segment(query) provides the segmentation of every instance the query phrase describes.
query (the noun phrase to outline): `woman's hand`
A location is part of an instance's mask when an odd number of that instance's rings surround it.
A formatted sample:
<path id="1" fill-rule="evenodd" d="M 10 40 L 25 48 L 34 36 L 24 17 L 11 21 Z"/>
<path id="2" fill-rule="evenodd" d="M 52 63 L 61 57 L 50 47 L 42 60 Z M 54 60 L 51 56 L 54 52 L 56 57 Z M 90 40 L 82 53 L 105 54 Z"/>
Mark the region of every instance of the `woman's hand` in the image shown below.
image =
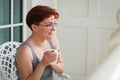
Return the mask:
<path id="1" fill-rule="evenodd" d="M 42 59 L 41 62 L 43 65 L 47 66 L 52 62 L 56 60 L 56 55 L 53 49 L 52 49 L 45 51 Z"/>

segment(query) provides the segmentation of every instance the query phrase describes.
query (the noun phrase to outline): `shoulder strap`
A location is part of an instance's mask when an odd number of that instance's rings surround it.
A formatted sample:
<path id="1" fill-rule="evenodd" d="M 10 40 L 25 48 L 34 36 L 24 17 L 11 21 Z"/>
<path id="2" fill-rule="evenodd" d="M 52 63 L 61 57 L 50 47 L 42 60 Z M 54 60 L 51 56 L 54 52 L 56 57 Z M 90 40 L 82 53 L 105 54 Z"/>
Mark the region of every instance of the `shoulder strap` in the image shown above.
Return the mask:
<path id="1" fill-rule="evenodd" d="M 26 45 L 31 49 L 32 53 L 34 59 L 36 59 L 37 56 L 36 55 L 34 50 L 32 46 L 29 42 L 23 42 L 23 45 Z"/>
<path id="2" fill-rule="evenodd" d="M 52 49 L 54 49 L 53 43 L 52 42 L 50 38 L 48 41 Z"/>
<path id="3" fill-rule="evenodd" d="M 29 42 L 24 42 L 23 45 L 27 45 L 31 50 L 33 54 L 34 52 L 34 50 Z"/>
<path id="4" fill-rule="evenodd" d="M 32 64 L 33 66 L 33 70 L 34 70 L 39 62 L 39 60 L 35 53 L 35 52 L 32 46 L 29 42 L 24 42 L 23 45 L 27 45 L 31 50 L 32 51 L 33 59 L 34 59 Z"/>

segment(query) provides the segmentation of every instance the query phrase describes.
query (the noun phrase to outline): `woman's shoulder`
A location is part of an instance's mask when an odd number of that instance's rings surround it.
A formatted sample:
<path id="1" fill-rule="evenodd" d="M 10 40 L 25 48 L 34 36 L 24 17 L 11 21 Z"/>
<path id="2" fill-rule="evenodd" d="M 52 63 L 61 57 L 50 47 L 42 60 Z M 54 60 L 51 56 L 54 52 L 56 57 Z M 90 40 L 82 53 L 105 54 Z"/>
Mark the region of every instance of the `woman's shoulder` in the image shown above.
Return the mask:
<path id="1" fill-rule="evenodd" d="M 22 57 L 25 56 L 23 57 L 28 56 L 29 58 L 31 51 L 30 49 L 29 46 L 23 44 L 25 43 L 22 43 L 19 47 L 17 51 L 16 56 Z"/>
<path id="2" fill-rule="evenodd" d="M 27 42 L 24 42 L 19 46 L 18 51 L 27 51 L 25 50 L 29 51 L 29 49 L 28 45 L 24 44 Z"/>

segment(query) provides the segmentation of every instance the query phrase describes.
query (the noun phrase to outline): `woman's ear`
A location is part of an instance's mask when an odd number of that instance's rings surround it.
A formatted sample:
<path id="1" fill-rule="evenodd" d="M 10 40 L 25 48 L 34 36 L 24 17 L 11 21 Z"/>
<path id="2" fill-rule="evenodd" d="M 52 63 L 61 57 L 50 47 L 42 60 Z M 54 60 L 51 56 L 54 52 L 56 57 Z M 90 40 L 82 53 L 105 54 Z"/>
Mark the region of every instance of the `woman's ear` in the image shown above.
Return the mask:
<path id="1" fill-rule="evenodd" d="M 36 31 L 38 27 L 37 25 L 33 24 L 32 23 L 31 27 L 33 31 Z"/>

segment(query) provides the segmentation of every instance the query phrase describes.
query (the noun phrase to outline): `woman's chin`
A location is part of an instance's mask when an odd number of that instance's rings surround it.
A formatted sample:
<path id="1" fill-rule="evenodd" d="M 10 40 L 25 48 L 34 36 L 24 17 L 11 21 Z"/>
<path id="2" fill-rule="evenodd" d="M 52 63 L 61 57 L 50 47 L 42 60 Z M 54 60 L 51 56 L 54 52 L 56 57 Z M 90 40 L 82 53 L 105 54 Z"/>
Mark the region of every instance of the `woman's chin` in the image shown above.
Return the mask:
<path id="1" fill-rule="evenodd" d="M 51 35 L 47 38 L 50 39 L 54 36 L 52 35 Z"/>

